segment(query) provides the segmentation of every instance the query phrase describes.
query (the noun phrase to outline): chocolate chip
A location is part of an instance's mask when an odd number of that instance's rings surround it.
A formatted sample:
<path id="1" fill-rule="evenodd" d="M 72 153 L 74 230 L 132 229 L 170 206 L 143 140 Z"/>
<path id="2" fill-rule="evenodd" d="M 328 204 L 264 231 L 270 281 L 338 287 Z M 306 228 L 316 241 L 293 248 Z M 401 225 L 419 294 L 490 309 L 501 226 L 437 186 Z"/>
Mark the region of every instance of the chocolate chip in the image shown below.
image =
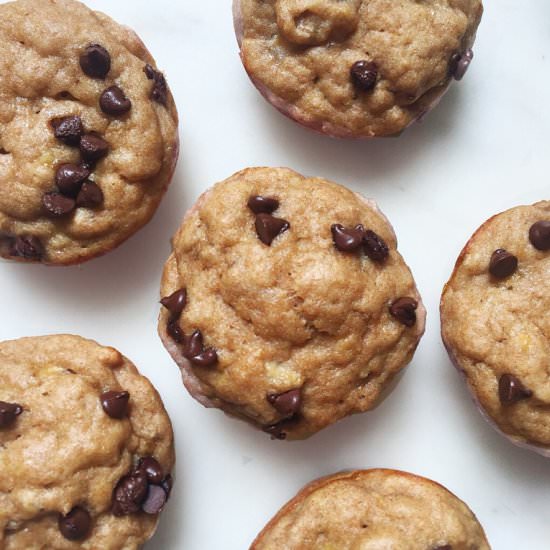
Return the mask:
<path id="1" fill-rule="evenodd" d="M 64 538 L 74 541 L 86 538 L 90 531 L 92 522 L 91 517 L 88 511 L 81 507 L 74 507 L 66 516 L 60 515 L 58 522 L 59 529 Z"/>
<path id="2" fill-rule="evenodd" d="M 358 225 L 354 228 L 346 228 L 340 224 L 335 224 L 331 226 L 331 230 L 334 244 L 338 250 L 345 252 L 352 252 L 358 249 L 362 244 L 364 233 L 364 228 L 362 225 Z"/>
<path id="3" fill-rule="evenodd" d="M 89 133 L 82 136 L 80 143 L 80 152 L 84 160 L 94 163 L 103 158 L 108 154 L 109 148 L 109 144 L 104 139 L 97 135 Z"/>
<path id="4" fill-rule="evenodd" d="M 155 101 L 165 106 L 167 105 L 168 88 L 166 80 L 164 76 L 161 72 L 155 70 L 151 65 L 147 64 L 144 69 L 145 74 L 149 80 L 153 80 L 154 82 L 153 88 L 151 94 L 151 98 Z"/>
<path id="5" fill-rule="evenodd" d="M 109 53 L 105 48 L 98 44 L 91 44 L 86 48 L 84 52 L 80 57 L 80 65 L 84 73 L 92 78 L 105 79 L 111 68 L 111 58 Z"/>
<path id="6" fill-rule="evenodd" d="M 9 428 L 14 424 L 18 416 L 23 412 L 23 408 L 19 404 L 0 401 L 0 429 L 4 429 Z"/>
<path id="7" fill-rule="evenodd" d="M 128 391 L 109 391 L 103 393 L 100 398 L 101 403 L 104 410 L 110 418 L 119 419 L 124 418 L 127 414 L 130 395 Z"/>
<path id="8" fill-rule="evenodd" d="M 364 60 L 360 60 L 353 64 L 350 71 L 352 83 L 358 88 L 363 91 L 371 91 L 376 85 L 378 77 L 378 69 L 375 63 Z"/>
<path id="9" fill-rule="evenodd" d="M 538 250 L 542 251 L 546 251 L 550 250 L 550 223 L 549 219 L 544 221 L 540 221 L 532 225 L 529 232 L 529 238 L 532 245 Z"/>
<path id="10" fill-rule="evenodd" d="M 186 358 L 191 359 L 204 351 L 203 342 L 203 338 L 202 334 L 200 330 L 197 330 L 192 333 L 192 335 L 184 338 L 184 346 L 183 353 Z"/>
<path id="11" fill-rule="evenodd" d="M 144 512 L 152 515 L 160 513 L 164 507 L 167 501 L 168 496 L 163 487 L 158 485 L 149 485 L 148 493 L 146 498 L 141 507 Z"/>
<path id="12" fill-rule="evenodd" d="M 55 217 L 62 217 L 71 213 L 76 208 L 76 203 L 74 199 L 57 192 L 43 194 L 42 202 L 48 213 Z"/>
<path id="13" fill-rule="evenodd" d="M 468 69 L 473 59 L 474 55 L 472 49 L 468 49 L 462 54 L 455 53 L 452 57 L 449 66 L 450 70 L 450 74 L 458 81 L 462 80 Z"/>
<path id="14" fill-rule="evenodd" d="M 169 474 L 168 474 L 161 483 L 161 485 L 164 489 L 168 498 L 169 498 L 173 487 L 173 477 Z"/>
<path id="15" fill-rule="evenodd" d="M 392 303 L 390 307 L 390 312 L 392 316 L 407 327 L 411 327 L 415 325 L 416 321 L 416 311 L 418 307 L 418 303 L 415 299 L 407 297 L 403 297 Z"/>
<path id="16" fill-rule="evenodd" d="M 30 260 L 38 260 L 42 258 L 44 251 L 43 247 L 40 241 L 36 236 L 30 235 L 21 235 L 16 237 L 11 251 L 14 256 L 18 256 Z"/>
<path id="17" fill-rule="evenodd" d="M 180 343 L 184 343 L 186 337 L 178 323 L 178 319 L 172 319 L 167 325 L 167 333 L 175 342 Z"/>
<path id="18" fill-rule="evenodd" d="M 153 457 L 142 457 L 139 462 L 137 469 L 142 473 L 146 475 L 147 479 L 150 483 L 159 484 L 163 481 L 163 473 L 162 468 L 158 461 Z"/>
<path id="19" fill-rule="evenodd" d="M 90 208 L 94 208 L 101 205 L 104 200 L 104 195 L 100 187 L 95 183 L 89 180 L 83 183 L 79 193 L 76 200 L 76 205 L 79 207 Z"/>
<path id="20" fill-rule="evenodd" d="M 280 204 L 278 200 L 273 198 L 260 196 L 251 196 L 249 199 L 247 204 L 249 209 L 256 214 L 264 213 L 271 214 L 278 209 Z"/>
<path id="21" fill-rule="evenodd" d="M 139 472 L 135 472 L 123 477 L 118 483 L 113 492 L 113 502 L 112 511 L 115 516 L 119 516 L 128 515 L 139 511 L 143 502 L 147 496 L 148 492 L 148 484 L 146 475 Z"/>
<path id="22" fill-rule="evenodd" d="M 72 197 L 77 195 L 80 190 L 82 183 L 90 176 L 90 170 L 86 167 L 82 165 L 70 164 L 69 163 L 60 165 L 57 170 L 55 176 L 55 183 L 62 194 Z"/>
<path id="23" fill-rule="evenodd" d="M 383 262 L 389 257 L 389 248 L 385 241 L 377 234 L 371 230 L 367 230 L 363 238 L 363 246 L 365 254 L 372 260 L 376 262 Z"/>
<path id="24" fill-rule="evenodd" d="M 77 146 L 84 131 L 82 120 L 79 115 L 74 115 L 65 117 L 53 119 L 50 123 L 54 130 L 55 137 L 68 145 Z"/>
<path id="25" fill-rule="evenodd" d="M 103 112 L 109 115 L 118 116 L 125 114 L 130 110 L 132 105 L 130 100 L 126 96 L 122 89 L 117 86 L 111 86 L 102 93 L 100 97 L 100 106 Z"/>
<path id="26" fill-rule="evenodd" d="M 517 257 L 503 249 L 498 249 L 493 252 L 490 260 L 489 269 L 490 274 L 496 278 L 503 279 L 512 275 L 517 269 L 518 265 L 518 261 Z"/>
<path id="27" fill-rule="evenodd" d="M 267 397 L 268 402 L 281 414 L 287 417 L 293 416 L 299 412 L 302 404 L 301 393 L 301 389 L 295 389 L 279 394 L 268 394 Z"/>
<path id="28" fill-rule="evenodd" d="M 522 400 L 530 398 L 533 394 L 531 390 L 527 389 L 519 379 L 513 375 L 509 374 L 503 374 L 499 380 L 499 396 L 500 400 L 503 405 L 512 405 Z"/>
<path id="29" fill-rule="evenodd" d="M 280 423 L 279 423 L 263 427 L 264 432 L 269 434 L 272 440 L 284 440 L 287 438 L 287 434 L 283 430 L 283 428 Z"/>
<path id="30" fill-rule="evenodd" d="M 208 348 L 203 351 L 197 355 L 190 358 L 190 361 L 195 365 L 201 367 L 210 367 L 215 365 L 218 361 L 218 356 L 216 351 L 212 348 Z"/>
<path id="31" fill-rule="evenodd" d="M 275 217 L 269 214 L 261 213 L 256 216 L 255 226 L 259 239 L 265 244 L 269 246 L 277 236 L 288 230 L 290 226 L 289 222 L 283 219 Z"/>
<path id="32" fill-rule="evenodd" d="M 186 305 L 187 301 L 187 293 L 185 288 L 176 291 L 172 294 L 166 297 L 162 298 L 161 303 L 171 314 L 173 318 L 179 318 L 182 312 Z"/>

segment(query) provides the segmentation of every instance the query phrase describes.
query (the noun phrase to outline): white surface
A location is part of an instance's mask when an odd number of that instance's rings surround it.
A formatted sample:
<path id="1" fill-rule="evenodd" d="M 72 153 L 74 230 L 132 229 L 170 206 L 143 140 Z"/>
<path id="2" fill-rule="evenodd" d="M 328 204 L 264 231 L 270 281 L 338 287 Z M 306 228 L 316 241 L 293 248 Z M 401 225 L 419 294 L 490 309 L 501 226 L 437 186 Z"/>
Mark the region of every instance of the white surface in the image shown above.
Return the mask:
<path id="1" fill-rule="evenodd" d="M 181 115 L 182 154 L 171 190 L 152 223 L 116 252 L 78 268 L 49 268 L 1 263 L 0 268 L 2 291 L 0 339 L 60 332 L 78 333 L 116 347 L 131 358 L 159 389 L 174 424 L 178 452 L 177 485 L 158 532 L 146 550 L 245 550 L 270 517 L 303 485 L 316 477 L 347 468 L 393 467 L 421 474 L 441 482 L 466 501 L 479 517 L 495 550 L 547 550 L 550 546 L 550 461 L 510 444 L 487 425 L 472 404 L 465 388 L 446 356 L 439 337 L 439 294 L 465 241 L 486 218 L 509 207 L 549 197 L 548 129 L 550 125 L 550 3 L 546 0 L 488 0 L 475 51 L 477 56 L 464 82 L 454 86 L 435 112 L 397 139 L 362 142 L 333 141 L 302 130 L 269 107 L 250 84 L 240 64 L 233 33 L 230 0 L 130 1 L 89 0 L 88 4 L 107 13 L 138 31 L 168 77 Z M 376 199 L 396 228 L 402 254 L 411 266 L 428 309 L 427 333 L 410 368 L 395 391 L 377 411 L 344 420 L 303 443 L 271 442 L 267 436 L 214 410 L 205 410 L 184 392 L 178 372 L 156 335 L 160 271 L 169 252 L 169 240 L 185 212 L 202 190 L 245 166 L 286 165 L 306 174 L 327 177 Z"/>

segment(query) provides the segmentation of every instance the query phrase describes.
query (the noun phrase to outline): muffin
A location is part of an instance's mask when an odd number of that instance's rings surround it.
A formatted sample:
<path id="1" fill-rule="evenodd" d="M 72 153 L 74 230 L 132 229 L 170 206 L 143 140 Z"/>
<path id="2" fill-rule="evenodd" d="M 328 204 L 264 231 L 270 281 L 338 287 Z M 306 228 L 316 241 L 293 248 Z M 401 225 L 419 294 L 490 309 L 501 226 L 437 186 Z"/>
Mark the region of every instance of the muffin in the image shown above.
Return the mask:
<path id="1" fill-rule="evenodd" d="M 388 2 L 381 0 L 234 0 L 234 21 L 241 57 L 245 68 L 252 81 L 266 99 L 281 112 L 300 124 L 329 136 L 355 138 L 396 135 L 436 105 L 453 80 L 461 80 L 473 58 L 472 47 L 483 10 L 481 0 L 437 0 Z"/>
<path id="2" fill-rule="evenodd" d="M 323 478 L 306 486 L 270 521 L 251 546 L 250 550 L 386 550 L 392 549 L 423 550 L 460 550 L 465 549 L 490 550 L 482 527 L 466 504 L 440 485 L 427 479 L 395 470 L 375 469 L 346 472 Z"/>
<path id="3" fill-rule="evenodd" d="M 184 383 L 191 395 L 207 407 L 216 407 L 261 429 L 278 439 L 302 439 L 348 415 L 372 409 L 381 399 L 395 377 L 411 359 L 425 327 L 425 311 L 412 276 L 398 252 L 393 229 L 374 203 L 339 185 L 319 178 L 306 178 L 286 168 L 252 168 L 241 171 L 205 193 L 185 217 L 173 240 L 173 251 L 165 266 L 161 286 L 162 305 L 158 330 L 165 345 L 181 369 Z"/>
<path id="4" fill-rule="evenodd" d="M 81 263 L 116 247 L 149 221 L 156 209 L 172 177 L 178 152 L 177 111 L 165 79 L 142 42 L 133 31 L 73 0 L 19 0 L 0 4 L 0 188 L 0 255 L 8 259 L 57 265 Z"/>
<path id="5" fill-rule="evenodd" d="M 441 302 L 441 319 L 443 340 L 453 362 L 463 375 L 475 399 L 486 418 L 514 443 L 534 450 L 546 456 L 550 456 L 550 382 L 547 375 L 550 362 L 550 230 L 550 200 L 531 205 L 513 208 L 490 219 L 478 229 L 460 254 L 451 278 L 445 287 Z"/>
<path id="6" fill-rule="evenodd" d="M 0 547 L 6 550 L 75 549 L 130 550 L 138 548 L 153 535 L 172 486 L 171 472 L 174 465 L 174 444 L 171 424 L 160 398 L 148 380 L 139 374 L 135 366 L 116 350 L 76 336 L 60 335 L 28 338 L 0 343 Z"/>

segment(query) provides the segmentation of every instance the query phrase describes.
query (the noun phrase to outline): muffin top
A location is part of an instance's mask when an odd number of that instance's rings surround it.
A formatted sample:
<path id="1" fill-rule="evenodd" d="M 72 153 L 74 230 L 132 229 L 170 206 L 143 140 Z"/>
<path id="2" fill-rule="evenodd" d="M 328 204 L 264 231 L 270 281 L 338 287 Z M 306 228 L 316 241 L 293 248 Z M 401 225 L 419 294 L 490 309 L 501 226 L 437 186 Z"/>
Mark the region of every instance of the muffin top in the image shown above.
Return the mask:
<path id="1" fill-rule="evenodd" d="M 466 505 L 442 486 L 430 480 L 398 471 L 377 469 L 373 470 L 347 472 L 321 479 L 307 486 L 276 515 L 253 543 L 250 550 L 469 550 L 490 550 L 482 527 Z"/>
<path id="2" fill-rule="evenodd" d="M 106 252 L 122 242 L 148 221 L 154 212 L 171 178 L 178 150 L 177 112 L 165 80 L 141 41 L 131 30 L 73 0 L 19 0 L 0 5 L 0 188 L 0 255 L 6 258 L 55 264 L 74 264 Z"/>
<path id="3" fill-rule="evenodd" d="M 396 249 L 396 239 L 391 226 L 375 205 L 344 187 L 322 179 L 304 177 L 289 169 L 255 168 L 241 171 L 204 194 L 185 218 L 173 241 L 173 252 L 166 265 L 160 294 L 164 297 L 159 328 L 166 346 L 183 369 L 184 381 L 193 395 L 206 405 L 217 406 L 256 425 L 279 438 L 304 438 L 345 416 L 373 408 L 394 376 L 409 362 L 424 328 L 425 312 L 410 271 Z"/>
<path id="4" fill-rule="evenodd" d="M 471 48 L 482 13 L 481 0 L 405 0 L 397 2 L 385 0 L 235 0 L 235 22 L 245 68 L 262 93 L 283 112 L 300 122 L 322 132 L 342 137 L 367 137 L 397 134 L 429 109 L 444 93 L 453 77 L 461 79 L 472 58 Z"/>
<path id="5" fill-rule="evenodd" d="M 444 291 L 441 304 L 443 338 L 451 355 L 483 409 L 500 430 L 517 442 L 538 447 L 541 452 L 550 455 L 550 382 L 548 376 L 550 361 L 550 231 L 550 201 L 543 201 L 533 205 L 516 207 L 490 219 L 476 232 L 460 255 L 453 274 Z"/>
<path id="6" fill-rule="evenodd" d="M 137 550 L 153 533 L 161 510 L 169 495 L 174 457 L 173 437 L 171 424 L 159 396 L 146 378 L 140 376 L 134 365 L 115 350 L 76 336 L 63 335 L 28 338 L 0 343 L 0 547 L 7 550 L 74 549 Z"/>

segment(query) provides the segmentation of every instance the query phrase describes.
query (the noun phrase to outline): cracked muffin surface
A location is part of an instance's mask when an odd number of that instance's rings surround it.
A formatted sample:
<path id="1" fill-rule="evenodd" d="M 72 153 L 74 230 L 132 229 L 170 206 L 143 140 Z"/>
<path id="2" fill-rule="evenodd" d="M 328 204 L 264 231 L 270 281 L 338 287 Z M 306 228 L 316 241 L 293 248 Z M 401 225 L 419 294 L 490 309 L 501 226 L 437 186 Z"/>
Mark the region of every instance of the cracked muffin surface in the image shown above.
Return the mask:
<path id="1" fill-rule="evenodd" d="M 454 272 L 443 293 L 441 304 L 442 335 L 451 358 L 465 377 L 469 387 L 488 419 L 514 442 L 531 448 L 550 457 L 550 384 L 548 375 L 550 363 L 550 214 L 550 201 L 544 201 L 533 205 L 516 207 L 493 217 L 480 227 L 467 244 L 457 262 Z"/>
<path id="2" fill-rule="evenodd" d="M 436 104 L 448 87 L 453 78 L 461 79 L 472 60 L 472 48 L 482 13 L 482 0 L 407 0 L 396 2 L 392 0 L 234 0 L 235 26 L 245 69 L 262 94 L 279 110 L 296 121 L 320 132 L 339 137 L 366 137 L 396 135 Z"/>
<path id="3" fill-rule="evenodd" d="M 107 252 L 131 236 L 152 217 L 172 177 L 178 152 L 177 111 L 164 77 L 156 68 L 154 60 L 133 31 L 73 0 L 19 0 L 0 5 L 0 189 L 0 254 L 5 258 L 54 264 L 75 264 Z"/>
<path id="4" fill-rule="evenodd" d="M 411 359 L 424 329 L 425 312 L 411 273 L 396 249 L 397 243 L 391 226 L 374 203 L 339 185 L 319 178 L 306 178 L 289 169 L 253 168 L 238 173 L 207 191 L 187 214 L 173 241 L 173 252 L 165 267 L 161 288 L 163 301 L 158 330 L 166 346 L 182 370 L 184 382 L 191 394 L 206 406 L 218 407 L 266 431 L 276 438 L 301 439 L 346 416 L 374 408 L 395 376 Z"/>
<path id="5" fill-rule="evenodd" d="M 9 550 L 74 549 L 134 550 L 138 548 L 153 535 L 158 521 L 158 515 L 167 500 L 171 486 L 170 473 L 174 465 L 174 450 L 171 424 L 160 398 L 147 379 L 140 375 L 134 365 L 116 350 L 76 336 L 61 335 L 28 338 L 0 343 L 0 549 Z"/>
<path id="6" fill-rule="evenodd" d="M 251 546 L 250 550 L 478 550 L 490 550 L 483 529 L 472 512 L 464 503 L 442 486 L 425 478 L 394 470 L 377 469 L 346 472 L 320 479 L 306 486 L 273 518 Z"/>

